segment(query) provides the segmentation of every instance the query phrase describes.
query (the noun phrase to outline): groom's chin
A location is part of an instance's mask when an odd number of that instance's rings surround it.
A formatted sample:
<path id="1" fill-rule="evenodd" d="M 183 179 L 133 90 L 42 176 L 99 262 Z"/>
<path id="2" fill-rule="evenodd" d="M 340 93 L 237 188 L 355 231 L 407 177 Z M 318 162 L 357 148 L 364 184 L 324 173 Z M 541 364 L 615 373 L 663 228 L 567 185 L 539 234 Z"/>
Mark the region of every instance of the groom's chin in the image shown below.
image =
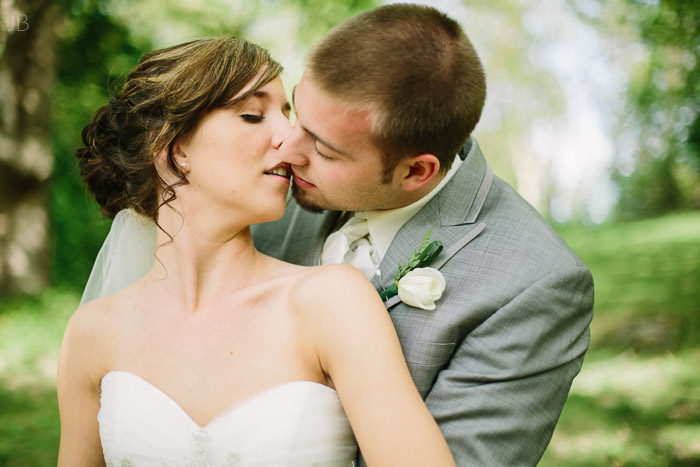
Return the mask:
<path id="1" fill-rule="evenodd" d="M 292 183 L 291 191 L 292 195 L 296 202 L 298 206 L 307 211 L 316 214 L 320 214 L 326 210 L 314 201 L 308 198 L 305 192 L 295 184 Z"/>

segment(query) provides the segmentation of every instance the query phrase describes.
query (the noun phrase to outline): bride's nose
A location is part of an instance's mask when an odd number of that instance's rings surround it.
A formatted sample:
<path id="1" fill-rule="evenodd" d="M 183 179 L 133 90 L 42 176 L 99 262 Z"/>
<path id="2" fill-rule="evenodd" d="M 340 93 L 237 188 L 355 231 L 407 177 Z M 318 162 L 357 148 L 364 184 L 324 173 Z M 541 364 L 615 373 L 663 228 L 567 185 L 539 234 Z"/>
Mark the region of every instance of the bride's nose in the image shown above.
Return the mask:
<path id="1" fill-rule="evenodd" d="M 273 134 L 272 140 L 272 144 L 275 149 L 279 149 L 281 145 L 290 134 L 293 128 L 289 120 L 285 117 L 286 118 L 280 118 L 278 123 Z"/>

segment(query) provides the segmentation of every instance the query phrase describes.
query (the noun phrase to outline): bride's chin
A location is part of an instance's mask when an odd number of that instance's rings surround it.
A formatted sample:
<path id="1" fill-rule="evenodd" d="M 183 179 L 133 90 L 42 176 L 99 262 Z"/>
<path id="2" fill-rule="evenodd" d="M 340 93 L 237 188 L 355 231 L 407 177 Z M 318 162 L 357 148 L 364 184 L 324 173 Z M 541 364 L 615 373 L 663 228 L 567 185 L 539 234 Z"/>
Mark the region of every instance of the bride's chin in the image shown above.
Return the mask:
<path id="1" fill-rule="evenodd" d="M 272 222 L 276 221 L 282 218 L 286 210 L 286 199 L 283 203 L 277 206 L 271 206 L 267 209 L 262 210 L 257 212 L 255 218 L 251 224 L 256 224 Z"/>

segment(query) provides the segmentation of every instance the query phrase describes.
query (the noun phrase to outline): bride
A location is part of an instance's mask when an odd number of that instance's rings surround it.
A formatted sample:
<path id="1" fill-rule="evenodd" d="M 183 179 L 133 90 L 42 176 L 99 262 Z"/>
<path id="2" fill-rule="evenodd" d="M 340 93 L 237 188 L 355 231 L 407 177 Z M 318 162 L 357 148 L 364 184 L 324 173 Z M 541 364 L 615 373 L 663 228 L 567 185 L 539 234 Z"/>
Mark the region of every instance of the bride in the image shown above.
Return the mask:
<path id="1" fill-rule="evenodd" d="M 77 151 L 83 179 L 109 217 L 121 211 L 150 218 L 158 224 L 156 262 L 148 275 L 117 294 L 91 301 L 77 310 L 68 323 L 59 359 L 58 391 L 61 420 L 60 466 L 147 466 L 234 465 L 259 466 L 354 465 L 358 443 L 368 465 L 454 465 L 449 449 L 416 389 L 405 364 L 395 330 L 376 291 L 358 270 L 342 265 L 301 268 L 257 253 L 252 242 L 249 225 L 278 219 L 284 212 L 290 172 L 277 153 L 290 130 L 288 102 L 279 75 L 281 68 L 263 49 L 240 39 L 225 37 L 191 42 L 147 54 L 128 77 L 122 92 L 99 110 L 83 131 L 84 148 Z"/>

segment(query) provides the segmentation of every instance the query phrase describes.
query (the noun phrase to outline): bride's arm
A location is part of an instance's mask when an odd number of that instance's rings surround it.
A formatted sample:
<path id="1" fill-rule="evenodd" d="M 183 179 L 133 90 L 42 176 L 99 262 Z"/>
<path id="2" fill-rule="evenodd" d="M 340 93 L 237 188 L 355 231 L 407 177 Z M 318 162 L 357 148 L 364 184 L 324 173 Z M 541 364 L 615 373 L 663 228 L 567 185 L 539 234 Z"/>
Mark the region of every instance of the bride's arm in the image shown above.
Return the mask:
<path id="1" fill-rule="evenodd" d="M 374 288 L 359 271 L 347 266 L 335 265 L 318 268 L 294 293 L 294 302 L 301 303 L 309 320 L 306 324 L 314 334 L 319 359 L 324 371 L 333 382 L 349 419 L 363 455 L 368 465 L 435 466 L 455 466 L 454 461 L 442 434 L 419 394 L 407 368 L 396 332 L 387 311 Z"/>
<path id="2" fill-rule="evenodd" d="M 64 335 L 59 358 L 57 387 L 61 426 L 61 432 L 58 462 L 58 467 L 101 466 L 105 465 L 100 442 L 97 415 L 100 405 L 100 379 L 97 377 L 101 344 L 96 319 L 104 314 L 95 309 L 95 301 L 77 310 L 69 321 Z"/>

